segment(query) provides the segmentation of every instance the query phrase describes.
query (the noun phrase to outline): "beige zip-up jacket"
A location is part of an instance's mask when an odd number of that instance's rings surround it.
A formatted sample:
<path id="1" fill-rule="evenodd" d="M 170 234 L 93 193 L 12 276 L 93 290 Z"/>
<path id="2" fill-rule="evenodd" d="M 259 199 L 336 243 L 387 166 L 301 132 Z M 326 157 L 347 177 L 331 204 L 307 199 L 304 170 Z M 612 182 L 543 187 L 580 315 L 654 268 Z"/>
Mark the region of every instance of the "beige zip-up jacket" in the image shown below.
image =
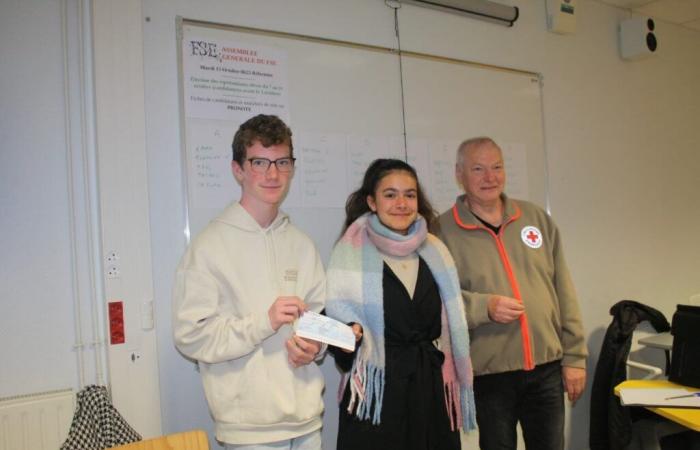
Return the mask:
<path id="1" fill-rule="evenodd" d="M 454 207 L 439 216 L 437 234 L 451 251 L 457 267 L 470 330 L 471 354 L 475 375 L 498 373 L 515 370 L 530 370 L 538 365 L 560 359 L 565 366 L 584 367 L 587 354 L 584 332 L 575 290 L 564 257 L 560 234 L 552 219 L 540 208 L 529 202 L 510 199 L 503 195 L 505 205 L 503 222 L 498 234 L 485 227 L 466 206 L 463 195 L 458 197 Z M 488 298 L 494 294 L 520 299 L 526 310 L 519 320 L 506 324 L 491 322 L 487 309 Z"/>

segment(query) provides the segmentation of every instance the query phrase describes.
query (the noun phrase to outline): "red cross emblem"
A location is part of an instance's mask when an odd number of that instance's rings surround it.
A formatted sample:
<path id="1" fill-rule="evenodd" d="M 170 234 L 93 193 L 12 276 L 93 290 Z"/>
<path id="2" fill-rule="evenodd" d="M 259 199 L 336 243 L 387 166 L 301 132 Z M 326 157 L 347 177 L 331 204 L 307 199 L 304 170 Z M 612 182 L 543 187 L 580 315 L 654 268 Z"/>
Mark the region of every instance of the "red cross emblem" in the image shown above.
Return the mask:
<path id="1" fill-rule="evenodd" d="M 542 239 L 542 234 L 539 229 L 533 226 L 525 226 L 521 231 L 521 238 L 524 243 L 531 248 L 536 249 L 541 247 L 543 242 Z"/>

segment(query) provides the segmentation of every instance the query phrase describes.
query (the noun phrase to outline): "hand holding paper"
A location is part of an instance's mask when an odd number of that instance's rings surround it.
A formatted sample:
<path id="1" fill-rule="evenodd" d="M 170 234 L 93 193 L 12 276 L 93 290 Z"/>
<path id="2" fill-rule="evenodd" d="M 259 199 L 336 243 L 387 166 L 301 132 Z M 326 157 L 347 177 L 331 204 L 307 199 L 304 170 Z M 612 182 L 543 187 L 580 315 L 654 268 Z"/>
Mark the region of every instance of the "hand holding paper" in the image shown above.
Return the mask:
<path id="1" fill-rule="evenodd" d="M 306 306 L 302 300 L 298 297 L 292 296 L 294 297 L 278 297 L 268 310 L 268 315 L 271 327 L 276 331 L 284 324 L 293 323 L 306 308 Z"/>
<path id="2" fill-rule="evenodd" d="M 297 335 L 304 338 L 311 339 L 354 352 L 355 344 L 355 335 L 350 327 L 336 320 L 311 311 L 307 311 L 294 323 L 294 329 Z"/>
<path id="3" fill-rule="evenodd" d="M 309 364 L 315 359 L 319 352 L 322 344 L 315 340 L 303 338 L 297 335 L 292 335 L 286 342 L 286 346 L 288 354 L 288 360 L 292 367 L 298 367 Z"/>

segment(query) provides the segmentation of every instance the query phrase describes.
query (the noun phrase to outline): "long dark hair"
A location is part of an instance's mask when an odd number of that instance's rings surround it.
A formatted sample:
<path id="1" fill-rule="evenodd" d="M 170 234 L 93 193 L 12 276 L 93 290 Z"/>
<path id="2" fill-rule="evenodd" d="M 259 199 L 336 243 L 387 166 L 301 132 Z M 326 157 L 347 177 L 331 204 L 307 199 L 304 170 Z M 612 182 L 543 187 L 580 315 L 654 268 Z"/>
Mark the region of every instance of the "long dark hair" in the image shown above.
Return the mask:
<path id="1" fill-rule="evenodd" d="M 417 198 L 418 212 L 426 221 L 429 227 L 433 224 L 436 216 L 432 206 L 425 195 L 421 186 L 418 180 L 417 174 L 414 168 L 403 160 L 395 159 L 377 159 L 370 164 L 365 173 L 361 187 L 357 190 L 350 194 L 346 202 L 346 217 L 341 235 L 342 236 L 350 225 L 358 218 L 367 212 L 371 211 L 367 202 L 367 196 L 375 196 L 376 189 L 380 181 L 386 176 L 393 172 L 399 171 L 408 173 L 416 182 L 417 188 Z"/>

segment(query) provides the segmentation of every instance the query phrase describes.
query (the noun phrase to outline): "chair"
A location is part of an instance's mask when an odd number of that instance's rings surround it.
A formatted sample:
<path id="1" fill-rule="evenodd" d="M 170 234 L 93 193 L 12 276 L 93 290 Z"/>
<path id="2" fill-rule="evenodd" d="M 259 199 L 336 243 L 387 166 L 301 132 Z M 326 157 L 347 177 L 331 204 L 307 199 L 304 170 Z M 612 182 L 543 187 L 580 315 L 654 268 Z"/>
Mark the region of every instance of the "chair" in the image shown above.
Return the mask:
<path id="1" fill-rule="evenodd" d="M 642 322 L 650 322 L 656 331 L 661 332 L 670 330 L 670 325 L 662 313 L 654 308 L 631 300 L 621 300 L 613 305 L 609 311 L 613 319 L 606 331 L 596 366 L 591 391 L 589 438 L 590 450 L 606 450 L 613 449 L 620 450 L 628 446 L 633 437 L 632 426 L 634 420 L 631 409 L 621 405 L 614 393 L 614 387 L 628 378 L 627 373 L 629 355 L 633 339 L 633 333 Z M 632 362 L 640 362 L 633 358 Z"/>
<path id="2" fill-rule="evenodd" d="M 626 361 L 627 373 L 627 379 L 640 379 L 644 380 L 659 379 L 666 379 L 665 371 L 658 366 L 646 363 L 660 361 L 660 358 L 653 358 L 662 354 L 658 349 L 650 349 L 639 343 L 640 339 L 658 334 L 656 330 L 647 322 L 641 322 L 635 329 L 632 336 L 631 348 Z M 660 450 L 660 443 L 662 438 L 687 430 L 678 424 L 647 413 L 647 417 L 642 416 L 633 421 L 632 428 L 632 441 L 627 450 L 640 449 L 638 450 Z M 666 365 L 668 368 L 668 350 L 665 350 L 666 356 Z M 639 362 L 641 358 L 645 363 Z"/>
<path id="3" fill-rule="evenodd" d="M 632 339 L 629 353 L 626 360 L 627 372 L 627 379 L 657 379 L 664 378 L 664 370 L 657 366 L 652 364 L 648 364 L 649 360 L 654 359 L 658 359 L 652 357 L 655 352 L 661 355 L 661 352 L 655 351 L 647 348 L 639 343 L 640 339 L 657 334 L 656 330 L 647 322 L 641 322 L 635 329 L 632 335 Z M 642 363 L 640 359 L 647 361 Z"/>
<path id="4" fill-rule="evenodd" d="M 111 448 L 111 450 L 209 450 L 209 446 L 207 434 L 202 430 L 192 430 L 190 431 L 176 433 L 136 442 Z"/>

